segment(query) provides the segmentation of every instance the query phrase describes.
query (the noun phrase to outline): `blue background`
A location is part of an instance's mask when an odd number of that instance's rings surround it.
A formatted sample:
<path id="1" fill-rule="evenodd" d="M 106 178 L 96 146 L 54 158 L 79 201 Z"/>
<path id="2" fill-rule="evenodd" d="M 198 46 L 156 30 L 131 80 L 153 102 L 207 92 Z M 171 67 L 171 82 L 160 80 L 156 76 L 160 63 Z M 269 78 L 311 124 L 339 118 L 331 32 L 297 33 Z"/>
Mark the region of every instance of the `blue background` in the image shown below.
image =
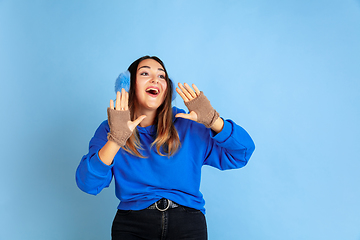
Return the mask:
<path id="1" fill-rule="evenodd" d="M 251 239 L 360 240 L 360 234 L 360 38 L 360 0 L 269 1 L 261 0 L 193 1 L 187 0 L 165 1 L 136 0 L 132 1 L 90 1 L 0 0 L 0 52 L 1 156 L 0 239 L 109 239 L 111 225 L 117 205 L 113 184 L 96 197 L 81 192 L 75 184 L 74 173 L 81 158 L 87 151 L 88 143 L 98 125 L 105 119 L 109 100 L 114 97 L 113 87 L 116 77 L 136 59 L 147 54 L 159 56 L 166 64 L 170 76 L 176 82 L 194 83 L 206 94 L 223 118 L 231 118 L 251 134 L 257 147 L 248 165 L 242 169 L 223 172 L 207 167 L 203 167 L 202 188 L 206 202 L 209 239 Z M 178 96 L 175 104 L 180 107 L 185 106 Z"/>

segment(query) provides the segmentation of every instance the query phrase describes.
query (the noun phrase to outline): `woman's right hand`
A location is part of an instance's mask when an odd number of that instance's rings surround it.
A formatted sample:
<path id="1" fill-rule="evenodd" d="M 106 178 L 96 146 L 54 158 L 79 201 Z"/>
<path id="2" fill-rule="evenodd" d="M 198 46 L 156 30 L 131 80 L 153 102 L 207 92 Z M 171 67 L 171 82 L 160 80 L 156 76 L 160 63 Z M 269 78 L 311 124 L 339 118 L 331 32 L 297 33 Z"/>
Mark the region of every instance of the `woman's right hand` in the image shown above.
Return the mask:
<path id="1" fill-rule="evenodd" d="M 108 122 L 110 127 L 110 131 L 108 135 L 108 139 L 116 143 L 121 147 L 125 145 L 127 140 L 131 135 L 133 131 L 140 122 L 147 116 L 145 115 L 139 116 L 135 121 L 131 121 L 130 117 L 130 113 L 128 105 L 129 94 L 123 88 L 120 94 L 119 90 L 117 93 L 115 105 L 113 100 L 110 100 L 110 106 L 108 109 Z"/>
<path id="2" fill-rule="evenodd" d="M 128 91 L 127 93 L 123 87 L 120 94 L 120 91 L 117 92 L 115 106 L 114 108 L 114 101 L 112 100 L 110 100 L 110 109 L 113 109 L 117 111 L 127 111 L 129 110 L 128 106 L 128 102 L 129 96 Z M 146 115 L 142 115 L 135 120 L 133 121 L 129 120 L 127 123 L 128 126 L 131 131 L 133 131 L 136 127 L 136 126 L 140 124 L 142 120 L 146 117 Z"/>

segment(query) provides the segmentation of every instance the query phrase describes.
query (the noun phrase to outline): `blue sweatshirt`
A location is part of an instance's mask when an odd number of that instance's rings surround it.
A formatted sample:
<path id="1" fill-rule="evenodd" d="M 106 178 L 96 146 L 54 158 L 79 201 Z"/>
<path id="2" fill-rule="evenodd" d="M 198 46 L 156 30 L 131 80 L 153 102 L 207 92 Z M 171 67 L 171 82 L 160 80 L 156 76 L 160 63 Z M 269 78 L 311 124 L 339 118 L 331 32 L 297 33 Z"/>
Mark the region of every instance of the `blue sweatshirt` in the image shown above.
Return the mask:
<path id="1" fill-rule="evenodd" d="M 230 120 L 225 120 L 223 130 L 217 134 L 203 125 L 187 119 L 173 117 L 175 127 L 178 132 L 181 143 L 179 150 L 172 157 L 160 156 L 156 151 L 156 147 L 150 145 L 156 137 L 156 130 L 155 126 L 137 127 L 143 149 L 139 152 L 147 158 L 140 158 L 128 153 L 122 149 L 119 150 L 110 166 L 103 163 L 99 158 L 98 151 L 107 143 L 107 135 L 110 130 L 107 120 L 99 126 L 89 144 L 89 152 L 82 159 L 76 171 L 76 181 L 79 188 L 89 194 L 97 195 L 103 188 L 108 187 L 114 176 L 116 196 L 120 201 L 117 209 L 128 210 L 140 210 L 146 208 L 161 198 L 167 198 L 181 205 L 201 210 L 205 214 L 205 202 L 200 191 L 201 169 L 203 165 L 209 165 L 221 170 L 241 168 L 246 165 L 255 148 L 253 141 L 245 130 Z M 173 116 L 183 110 L 173 107 Z"/>

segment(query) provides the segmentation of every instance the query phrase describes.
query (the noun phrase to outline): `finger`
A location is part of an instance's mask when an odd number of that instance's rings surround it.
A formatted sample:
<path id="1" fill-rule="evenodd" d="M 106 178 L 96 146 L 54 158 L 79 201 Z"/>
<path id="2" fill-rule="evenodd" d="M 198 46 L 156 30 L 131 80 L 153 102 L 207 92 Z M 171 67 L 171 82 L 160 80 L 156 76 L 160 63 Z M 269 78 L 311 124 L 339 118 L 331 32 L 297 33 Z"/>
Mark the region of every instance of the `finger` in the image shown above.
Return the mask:
<path id="1" fill-rule="evenodd" d="M 181 83 L 178 84 L 178 85 L 181 90 L 185 96 L 186 96 L 188 100 L 191 100 L 192 98 L 188 91 L 187 91 Z"/>
<path id="2" fill-rule="evenodd" d="M 198 121 L 198 117 L 195 111 L 191 111 L 189 114 L 181 113 L 176 114 L 175 117 L 179 117 L 187 119 L 194 121 Z"/>
<path id="3" fill-rule="evenodd" d="M 195 84 L 192 84 L 192 86 L 195 91 L 198 97 L 200 95 L 200 91 L 196 86 Z"/>
<path id="4" fill-rule="evenodd" d="M 179 88 L 176 88 L 176 91 L 181 97 L 184 101 L 184 102 L 188 102 L 189 100 L 188 99 Z"/>
<path id="5" fill-rule="evenodd" d="M 114 102 L 111 98 L 110 103 L 110 109 L 114 109 Z"/>
<path id="6" fill-rule="evenodd" d="M 122 88 L 121 91 L 121 95 L 120 106 L 120 110 L 124 111 L 125 109 L 126 103 L 125 105 L 126 97 L 126 92 L 124 88 Z"/>
<path id="7" fill-rule="evenodd" d="M 192 97 L 192 98 L 196 98 L 198 96 L 196 94 L 190 86 L 186 83 L 184 83 L 184 85 L 185 87 Z"/>
<path id="8" fill-rule="evenodd" d="M 125 92 L 125 110 L 128 110 L 129 108 L 128 104 L 129 96 L 128 92 Z"/>
<path id="9" fill-rule="evenodd" d="M 127 122 L 131 124 L 131 128 L 129 125 L 130 130 L 132 131 L 134 130 L 136 126 L 138 126 L 141 122 L 142 121 L 146 118 L 146 115 L 142 115 L 135 120 L 133 122 L 129 121 L 130 122 Z"/>
<path id="10" fill-rule="evenodd" d="M 120 91 L 117 92 L 115 107 L 115 110 L 120 110 Z"/>
<path id="11" fill-rule="evenodd" d="M 186 119 L 190 119 L 190 118 L 189 114 L 181 113 L 179 113 L 174 116 L 176 117 L 185 118 Z"/>
<path id="12" fill-rule="evenodd" d="M 175 117 L 178 117 L 191 120 L 193 121 L 197 121 L 198 120 L 196 112 L 192 111 L 189 114 L 181 113 L 176 114 Z"/>

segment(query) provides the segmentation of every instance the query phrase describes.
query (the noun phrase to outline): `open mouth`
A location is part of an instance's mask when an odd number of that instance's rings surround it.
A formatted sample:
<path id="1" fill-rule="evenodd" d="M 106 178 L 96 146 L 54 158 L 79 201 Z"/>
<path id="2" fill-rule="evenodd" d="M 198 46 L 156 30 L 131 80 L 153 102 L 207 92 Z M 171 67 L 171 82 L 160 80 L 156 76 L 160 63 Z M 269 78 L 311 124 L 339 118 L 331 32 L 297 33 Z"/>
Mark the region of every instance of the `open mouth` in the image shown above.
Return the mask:
<path id="1" fill-rule="evenodd" d="M 151 87 L 150 87 L 146 89 L 146 92 L 151 95 L 153 96 L 157 96 L 160 92 L 159 89 Z"/>

